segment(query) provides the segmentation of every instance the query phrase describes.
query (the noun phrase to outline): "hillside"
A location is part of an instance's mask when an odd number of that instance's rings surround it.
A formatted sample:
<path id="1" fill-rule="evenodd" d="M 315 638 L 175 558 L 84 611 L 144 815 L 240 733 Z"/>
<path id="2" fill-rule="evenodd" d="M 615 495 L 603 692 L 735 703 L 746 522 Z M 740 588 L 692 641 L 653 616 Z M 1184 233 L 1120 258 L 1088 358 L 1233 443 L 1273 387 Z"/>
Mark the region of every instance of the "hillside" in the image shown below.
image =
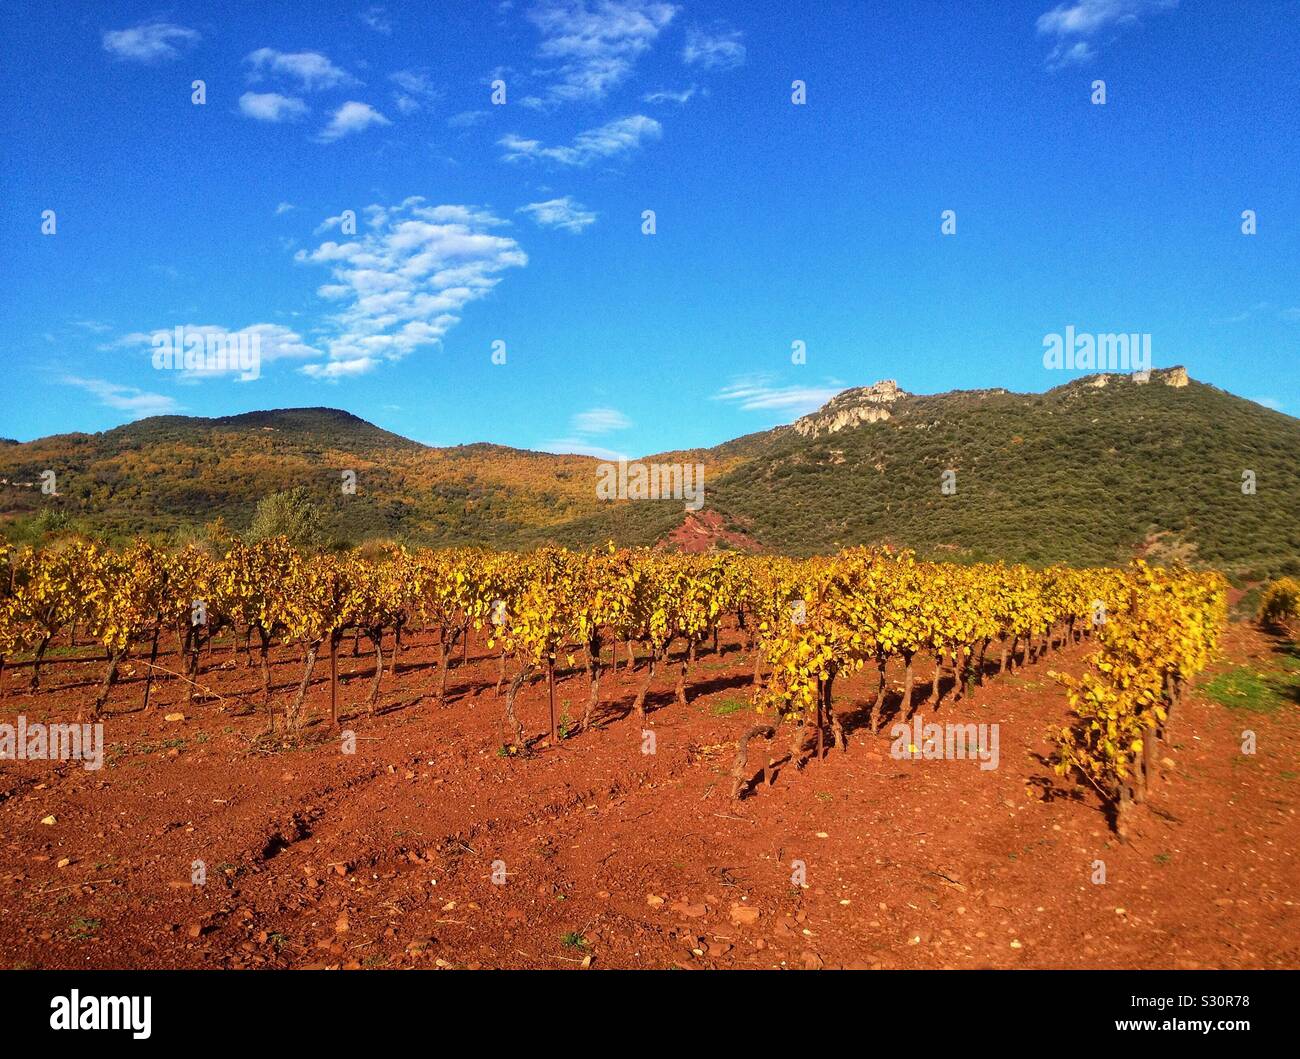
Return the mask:
<path id="1" fill-rule="evenodd" d="M 1091 375 L 1037 395 L 993 389 L 915 396 L 890 381 L 844 391 L 820 410 L 792 424 L 705 449 L 645 457 L 654 462 L 700 461 L 706 468 L 706 517 L 685 523 L 680 501 L 600 502 L 595 498 L 595 460 L 478 444 L 433 449 L 388 432 L 345 412 L 323 408 L 276 410 L 216 419 L 158 416 L 94 435 L 70 434 L 0 447 L 0 513 L 17 536 L 44 505 L 66 512 L 75 526 L 117 537 L 139 532 L 163 534 L 221 517 L 235 530 L 246 526 L 260 497 L 302 484 L 317 494 L 330 532 L 342 543 L 381 535 L 430 544 L 475 543 L 520 548 L 550 541 L 580 546 L 606 541 L 752 548 L 806 554 L 880 540 L 948 558 L 1098 563 L 1121 561 L 1134 554 L 1211 564 L 1241 573 L 1270 572 L 1300 566 L 1300 497 L 1295 480 L 1300 421 L 1188 378 L 1181 368 L 1153 372 L 1147 382 L 1124 375 Z M 39 473 L 56 469 L 61 497 L 40 496 Z M 341 470 L 357 471 L 357 495 L 341 493 Z M 1256 473 L 1256 495 L 1240 491 L 1245 469 Z M 955 494 L 940 490 L 945 470 L 955 472 Z"/>
<path id="2" fill-rule="evenodd" d="M 958 392 L 929 396 L 901 395 L 887 404 L 888 419 L 830 430 L 844 410 L 828 408 L 791 428 L 776 431 L 762 453 L 716 482 L 709 501 L 768 547 L 802 553 L 883 539 L 926 551 L 977 559 L 1001 557 L 1027 561 L 1112 562 L 1136 554 L 1185 558 L 1236 570 L 1280 565 L 1300 557 L 1300 498 L 1296 490 L 1296 456 L 1300 451 L 1300 421 L 1195 381 L 1177 369 L 1154 373 L 1145 386 L 1118 374 L 1078 379 L 1040 395 L 995 390 Z M 1255 471 L 1257 493 L 1247 497 L 1241 489 L 1243 470 Z M 941 494 L 941 475 L 955 470 L 956 495 Z"/>
<path id="3" fill-rule="evenodd" d="M 60 496 L 53 503 L 90 529 L 116 538 L 137 533 L 163 534 L 220 518 L 236 530 L 247 525 L 259 499 L 270 493 L 304 485 L 317 495 L 328 529 L 340 540 L 357 541 L 374 536 L 408 537 L 431 543 L 511 541 L 522 531 L 567 521 L 595 506 L 587 458 L 528 452 L 485 443 L 434 449 L 379 428 L 344 411 L 322 408 L 265 411 L 213 419 L 173 416 L 151 417 L 101 433 L 59 435 L 0 449 L 0 496 L 6 516 L 30 514 L 49 501 L 38 493 L 41 469 L 55 469 Z M 356 493 L 342 493 L 342 471 L 356 471 Z"/>

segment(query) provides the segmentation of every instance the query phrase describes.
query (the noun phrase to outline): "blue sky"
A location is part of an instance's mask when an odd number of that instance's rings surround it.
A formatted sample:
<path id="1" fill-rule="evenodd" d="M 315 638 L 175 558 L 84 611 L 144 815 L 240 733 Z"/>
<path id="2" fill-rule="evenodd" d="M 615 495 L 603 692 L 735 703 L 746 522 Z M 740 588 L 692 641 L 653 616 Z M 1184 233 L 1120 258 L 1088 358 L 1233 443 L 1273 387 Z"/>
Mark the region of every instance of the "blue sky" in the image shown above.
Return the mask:
<path id="1" fill-rule="evenodd" d="M 788 2 L 533 1 L 397 5 L 280 3 L 233 4 L 12 4 L 1 49 L 0 237 L 6 250 L 0 321 L 5 372 L 0 435 L 24 439 L 71 430 L 99 431 L 150 413 L 221 415 L 277 406 L 334 405 L 431 445 L 487 440 L 527 448 L 635 455 L 720 441 L 793 419 L 846 387 L 891 377 L 914 393 L 989 386 L 1040 391 L 1070 378 L 1042 366 L 1043 336 L 1065 330 L 1150 333 L 1155 366 L 1184 363 L 1194 377 L 1294 414 L 1300 407 L 1299 3 L 1083 0 L 996 3 L 819 3 L 795 17 Z M 259 336 L 259 376 L 154 368 L 151 337 L 179 327 Z M 1258 234 L 1242 234 L 1242 210 L 1256 211 Z M 956 235 L 940 234 L 942 211 L 956 212 Z M 1094 80 L 1105 80 L 1107 103 L 1090 102 Z M 806 82 L 806 104 L 791 103 L 794 80 Z M 806 364 L 791 363 L 793 342 L 806 343 Z M 656 234 L 643 235 L 643 210 L 654 210 Z M 205 82 L 206 103 L 192 103 L 193 80 Z M 56 234 L 41 233 L 45 210 L 54 210 Z M 356 214 L 356 234 L 343 234 L 344 210 Z M 505 104 L 492 103 L 493 81 L 505 82 Z"/>

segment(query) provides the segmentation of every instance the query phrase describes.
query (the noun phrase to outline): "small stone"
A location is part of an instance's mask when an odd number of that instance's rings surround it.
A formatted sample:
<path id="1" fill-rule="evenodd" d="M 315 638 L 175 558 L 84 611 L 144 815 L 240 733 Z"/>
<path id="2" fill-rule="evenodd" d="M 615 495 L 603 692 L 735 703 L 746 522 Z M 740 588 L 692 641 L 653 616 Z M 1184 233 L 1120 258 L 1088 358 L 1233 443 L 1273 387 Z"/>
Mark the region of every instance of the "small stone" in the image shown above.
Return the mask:
<path id="1" fill-rule="evenodd" d="M 168 722 L 177 722 L 185 720 L 185 715 L 182 713 L 171 713 L 164 716 L 164 720 Z"/>
<path id="2" fill-rule="evenodd" d="M 48 815 L 40 821 L 43 825 L 53 825 L 57 823 L 57 818 L 53 815 Z"/>
<path id="3" fill-rule="evenodd" d="M 732 904 L 730 911 L 730 921 L 736 925 L 752 925 L 757 923 L 760 914 L 758 909 L 738 904 Z"/>

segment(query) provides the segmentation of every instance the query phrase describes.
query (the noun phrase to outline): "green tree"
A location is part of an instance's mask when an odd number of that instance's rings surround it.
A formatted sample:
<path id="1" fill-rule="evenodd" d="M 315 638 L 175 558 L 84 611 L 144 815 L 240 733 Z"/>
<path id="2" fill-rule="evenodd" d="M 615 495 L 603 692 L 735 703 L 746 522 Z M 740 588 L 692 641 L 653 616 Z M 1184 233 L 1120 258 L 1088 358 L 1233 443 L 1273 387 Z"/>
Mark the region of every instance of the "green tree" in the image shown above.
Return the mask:
<path id="1" fill-rule="evenodd" d="M 289 490 L 272 494 L 259 501 L 248 534 L 250 540 L 255 541 L 284 536 L 293 546 L 301 548 L 318 546 L 322 538 L 319 510 L 304 487 L 296 487 Z"/>

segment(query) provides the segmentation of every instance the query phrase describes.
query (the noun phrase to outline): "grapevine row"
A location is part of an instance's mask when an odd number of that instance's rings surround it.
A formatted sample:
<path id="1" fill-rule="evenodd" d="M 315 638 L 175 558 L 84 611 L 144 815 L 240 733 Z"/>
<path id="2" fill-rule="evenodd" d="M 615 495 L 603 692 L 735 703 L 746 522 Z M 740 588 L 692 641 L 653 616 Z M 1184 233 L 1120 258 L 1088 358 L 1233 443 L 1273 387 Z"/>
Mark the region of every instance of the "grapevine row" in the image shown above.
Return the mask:
<path id="1" fill-rule="evenodd" d="M 561 738 L 553 703 L 557 672 L 572 670 L 580 656 L 590 687 L 578 731 L 589 728 L 600 704 L 601 677 L 625 645 L 632 666 L 638 644 L 644 661 L 632 708 L 642 722 L 654 677 L 670 669 L 677 702 L 685 706 L 691 667 L 727 621 L 734 624 L 753 656 L 756 707 L 774 718 L 742 736 L 734 771 L 736 796 L 746 784 L 747 743 L 787 723 L 793 735 L 789 758 L 801 764 L 808 739 L 846 746 L 832 691 L 838 678 L 870 666 L 879 679 L 868 723 L 878 732 L 887 695 L 886 666 L 892 658 L 903 662 L 902 715 L 910 712 L 919 660 L 931 660 L 929 705 L 937 703 L 946 674 L 958 700 L 983 681 L 988 667 L 1037 661 L 1059 646 L 1093 636 L 1098 648 L 1081 680 L 1063 677 L 1074 720 L 1053 734 L 1060 772 L 1081 776 L 1118 807 L 1143 796 L 1154 748 L 1187 681 L 1207 662 L 1225 613 L 1226 585 L 1218 575 L 1152 568 L 1138 561 L 1126 569 L 1033 568 L 999 563 L 968 565 L 922 562 L 909 553 L 862 547 L 808 560 L 726 554 L 694 556 L 612 546 L 585 553 L 547 547 L 524 555 L 471 549 L 413 550 L 391 545 L 337 554 L 299 551 L 280 538 L 248 543 L 233 537 L 211 552 L 195 545 L 169 551 L 143 540 L 119 552 L 80 538 L 37 550 L 0 547 L 0 692 L 7 658 L 30 653 L 34 689 L 49 645 L 66 630 L 83 629 L 103 648 L 106 672 L 88 712 L 100 716 L 129 652 L 148 658 L 144 708 L 156 674 L 187 682 L 191 702 L 201 684 L 201 651 L 223 629 L 242 637 L 250 666 L 255 638 L 265 707 L 274 730 L 268 655 L 274 641 L 299 647 L 302 677 L 281 711 L 286 734 L 302 727 L 304 701 L 322 651 L 329 660 L 331 722 L 337 722 L 337 657 L 344 636 L 370 642 L 376 666 L 367 706 L 373 710 L 385 672 L 384 636 L 391 634 L 393 668 L 406 630 L 435 632 L 439 655 L 432 695 L 445 704 L 448 671 L 473 630 L 488 629 L 488 649 L 499 652 L 498 695 L 504 687 L 503 745 L 513 754 L 531 746 L 515 706 L 520 688 L 540 674 L 548 681 L 552 746 Z M 183 673 L 158 665 L 159 641 L 164 632 L 175 637 Z"/>

